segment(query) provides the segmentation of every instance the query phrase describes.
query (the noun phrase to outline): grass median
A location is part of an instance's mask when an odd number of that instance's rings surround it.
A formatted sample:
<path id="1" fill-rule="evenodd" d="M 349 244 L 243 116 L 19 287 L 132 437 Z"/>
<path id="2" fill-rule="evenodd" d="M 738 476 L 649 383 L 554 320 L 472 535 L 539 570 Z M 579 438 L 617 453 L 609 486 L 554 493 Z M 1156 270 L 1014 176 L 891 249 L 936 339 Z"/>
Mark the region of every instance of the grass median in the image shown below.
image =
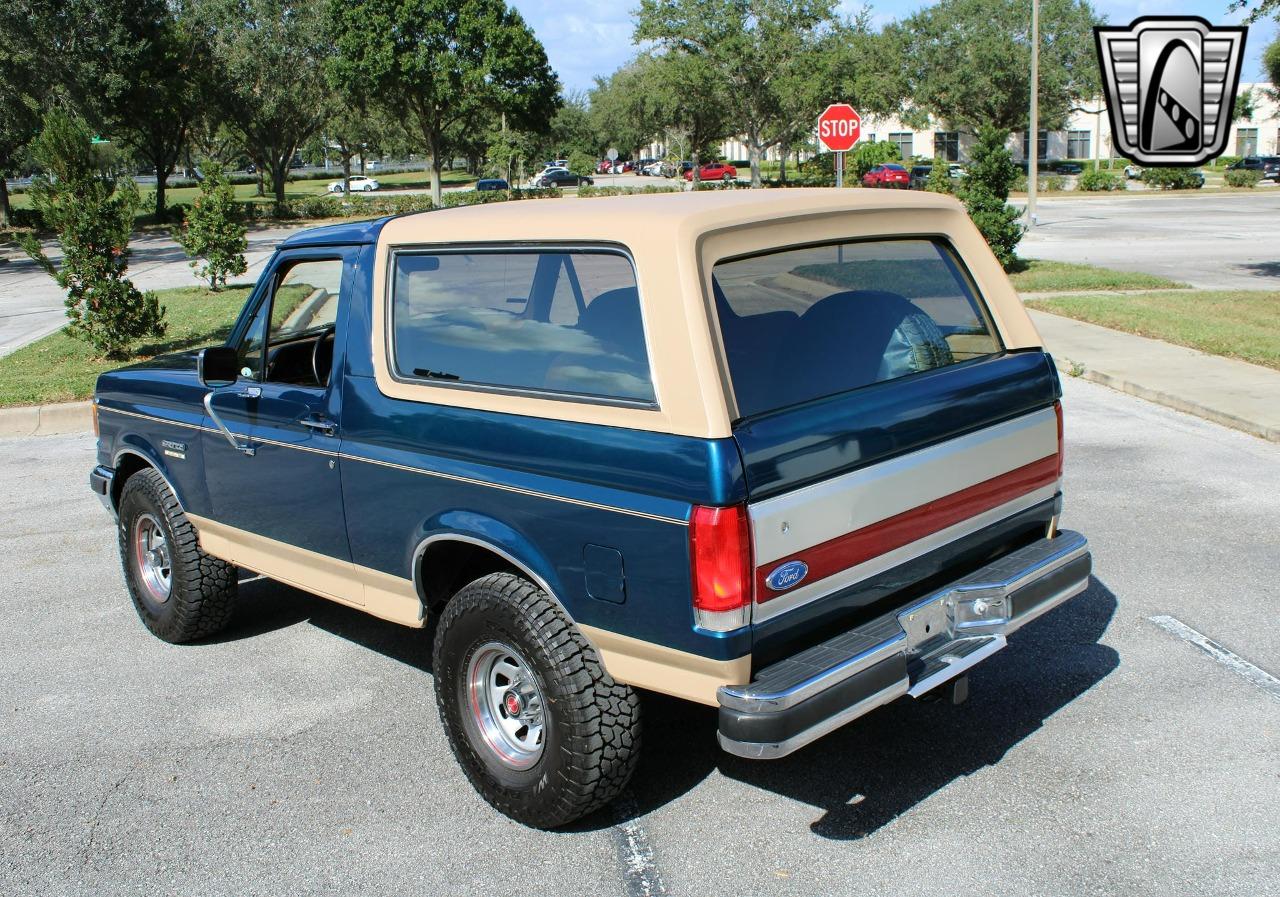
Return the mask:
<path id="1" fill-rule="evenodd" d="M 1186 288 L 1186 284 L 1145 273 L 1120 271 L 1083 264 L 1033 259 L 1018 260 L 1017 266 L 1009 275 L 1014 287 L 1021 293 L 1175 289 Z"/>
<path id="2" fill-rule="evenodd" d="M 1229 357 L 1280 370 L 1280 291 L 1236 291 L 1190 290 L 1176 292 L 1156 291 L 1116 296 L 1083 294 L 1026 300 L 1029 307 L 1110 328 L 1185 346 L 1208 353 Z"/>
<path id="3" fill-rule="evenodd" d="M 86 399 L 91 397 L 98 374 L 129 363 L 98 357 L 91 345 L 59 331 L 0 359 L 0 407 L 66 402 Z M 246 285 L 230 287 L 217 293 L 198 287 L 156 291 L 166 309 L 167 334 L 161 340 L 142 340 L 134 346 L 131 361 L 145 360 L 156 355 L 214 344 L 225 339 L 251 288 Z"/>

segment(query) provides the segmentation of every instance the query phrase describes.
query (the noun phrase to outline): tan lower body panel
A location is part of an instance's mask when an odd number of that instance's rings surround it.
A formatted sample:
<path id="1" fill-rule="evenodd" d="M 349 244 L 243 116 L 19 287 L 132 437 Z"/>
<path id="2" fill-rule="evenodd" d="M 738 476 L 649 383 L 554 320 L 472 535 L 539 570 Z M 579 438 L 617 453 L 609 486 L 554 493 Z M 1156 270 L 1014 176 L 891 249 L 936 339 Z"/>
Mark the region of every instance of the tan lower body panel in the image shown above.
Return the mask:
<path id="1" fill-rule="evenodd" d="M 588 626 L 579 625 L 580 632 L 595 646 L 606 669 L 616 681 L 712 706 L 718 706 L 716 691 L 721 685 L 744 684 L 750 680 L 751 656 L 747 655 L 728 661 L 715 660 Z"/>
<path id="2" fill-rule="evenodd" d="M 425 612 L 412 581 L 277 541 L 188 513 L 188 518 L 197 529 L 201 547 L 206 553 L 325 598 L 360 609 L 380 618 L 416 628 L 424 626 Z"/>

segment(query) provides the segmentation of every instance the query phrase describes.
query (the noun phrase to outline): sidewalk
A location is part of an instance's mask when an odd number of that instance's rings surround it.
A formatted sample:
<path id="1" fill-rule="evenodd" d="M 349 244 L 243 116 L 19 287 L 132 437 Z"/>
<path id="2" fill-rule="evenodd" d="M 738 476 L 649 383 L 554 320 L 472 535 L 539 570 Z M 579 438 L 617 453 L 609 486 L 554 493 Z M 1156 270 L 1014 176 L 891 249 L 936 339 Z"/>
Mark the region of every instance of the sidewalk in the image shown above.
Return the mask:
<path id="1" fill-rule="evenodd" d="M 1243 362 L 1042 312 L 1027 309 L 1064 377 L 1077 366 L 1084 368 L 1080 376 L 1118 390 L 1273 441 L 1280 442 L 1280 372 Z"/>

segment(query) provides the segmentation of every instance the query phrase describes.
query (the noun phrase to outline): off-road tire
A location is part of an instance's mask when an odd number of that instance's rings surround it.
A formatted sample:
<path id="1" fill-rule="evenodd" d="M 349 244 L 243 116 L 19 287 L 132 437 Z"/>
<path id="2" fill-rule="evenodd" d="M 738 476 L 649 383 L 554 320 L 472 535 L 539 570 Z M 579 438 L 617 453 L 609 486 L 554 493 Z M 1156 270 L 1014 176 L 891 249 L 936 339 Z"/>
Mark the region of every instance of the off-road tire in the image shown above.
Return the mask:
<path id="1" fill-rule="evenodd" d="M 453 752 L 477 792 L 498 811 L 528 826 L 545 829 L 565 825 L 607 804 L 621 792 L 633 773 L 640 749 L 640 707 L 635 691 L 610 679 L 594 650 L 545 591 L 523 578 L 507 572 L 482 577 L 461 589 L 446 606 L 438 625 L 433 654 L 437 706 Z M 527 660 L 543 696 L 545 734 L 542 754 L 530 769 L 522 771 L 505 768 L 491 748 L 480 739 L 467 715 L 467 669 L 474 651 L 495 641 L 511 646 Z"/>
<path id="2" fill-rule="evenodd" d="M 178 644 L 213 636 L 224 629 L 232 618 L 237 592 L 236 567 L 204 553 L 199 546 L 197 535 L 162 476 L 152 468 L 136 472 L 125 482 L 119 503 L 118 536 L 124 576 L 132 601 L 144 625 L 157 637 L 167 642 Z M 159 521 L 169 546 L 171 566 L 169 598 L 160 604 L 149 598 L 147 588 L 141 581 L 131 541 L 135 523 L 145 513 Z"/>

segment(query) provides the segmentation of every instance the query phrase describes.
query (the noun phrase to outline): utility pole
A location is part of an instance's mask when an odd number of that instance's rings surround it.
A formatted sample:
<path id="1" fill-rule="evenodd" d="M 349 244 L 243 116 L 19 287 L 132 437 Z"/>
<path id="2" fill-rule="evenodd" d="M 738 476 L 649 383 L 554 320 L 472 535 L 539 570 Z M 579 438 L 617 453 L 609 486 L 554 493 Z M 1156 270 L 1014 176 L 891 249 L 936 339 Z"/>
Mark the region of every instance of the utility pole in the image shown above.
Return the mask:
<path id="1" fill-rule="evenodd" d="M 1027 186 L 1028 191 L 1027 214 L 1028 227 L 1033 227 L 1036 223 L 1036 199 L 1038 184 L 1038 81 L 1039 55 L 1039 0 L 1031 0 L 1031 55 L 1029 128 L 1028 135 L 1028 163 Z"/>

